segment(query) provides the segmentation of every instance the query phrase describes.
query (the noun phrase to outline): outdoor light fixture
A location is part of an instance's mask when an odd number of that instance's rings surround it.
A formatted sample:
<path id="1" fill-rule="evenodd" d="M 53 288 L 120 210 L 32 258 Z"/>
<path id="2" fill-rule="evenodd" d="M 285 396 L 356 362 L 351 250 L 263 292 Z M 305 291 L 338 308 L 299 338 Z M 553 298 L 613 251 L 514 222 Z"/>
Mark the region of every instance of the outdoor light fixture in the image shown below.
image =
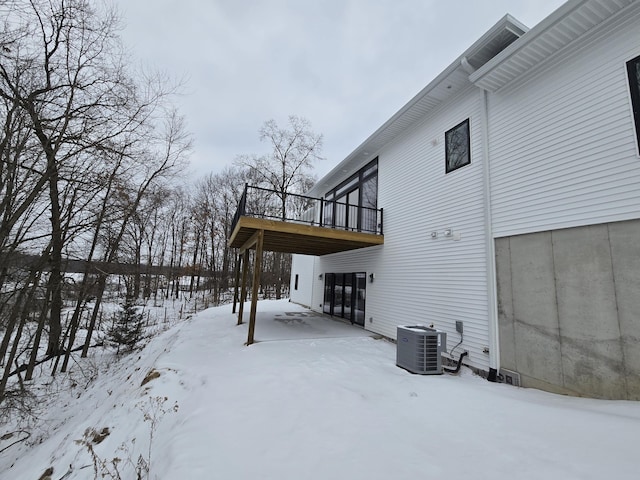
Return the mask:
<path id="1" fill-rule="evenodd" d="M 321 280 L 323 279 L 323 275 L 322 273 L 318 275 L 318 279 Z"/>
<path id="2" fill-rule="evenodd" d="M 370 283 L 374 283 L 373 282 L 375 278 L 375 273 L 371 273 L 369 276 L 370 280 Z"/>

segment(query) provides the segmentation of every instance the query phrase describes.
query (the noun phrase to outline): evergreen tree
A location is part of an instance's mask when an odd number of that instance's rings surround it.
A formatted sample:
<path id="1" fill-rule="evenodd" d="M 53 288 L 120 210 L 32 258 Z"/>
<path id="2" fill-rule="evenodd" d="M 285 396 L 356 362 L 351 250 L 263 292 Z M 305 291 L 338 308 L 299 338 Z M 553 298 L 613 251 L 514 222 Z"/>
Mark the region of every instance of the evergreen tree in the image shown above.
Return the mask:
<path id="1" fill-rule="evenodd" d="M 121 311 L 117 313 L 113 324 L 107 333 L 107 337 L 112 344 L 117 345 L 119 354 L 121 346 L 126 351 L 130 351 L 134 349 L 138 342 L 142 339 L 143 327 L 143 313 L 139 311 L 139 307 L 133 304 L 133 297 L 126 296 L 125 302 Z"/>

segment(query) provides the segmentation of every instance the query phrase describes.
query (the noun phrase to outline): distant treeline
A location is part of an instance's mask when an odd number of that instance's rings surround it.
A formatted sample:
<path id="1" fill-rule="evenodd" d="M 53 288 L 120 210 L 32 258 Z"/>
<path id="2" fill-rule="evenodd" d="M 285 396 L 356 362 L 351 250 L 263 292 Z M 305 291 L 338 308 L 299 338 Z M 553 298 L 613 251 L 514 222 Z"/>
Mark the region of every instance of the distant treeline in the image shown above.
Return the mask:
<path id="1" fill-rule="evenodd" d="M 198 264 L 190 266 L 173 267 L 166 265 L 131 264 L 115 262 L 91 261 L 79 259 L 62 258 L 62 270 L 66 273 L 77 273 L 119 275 L 134 275 L 138 272 L 142 271 L 151 275 L 160 275 L 168 277 L 185 277 L 196 273 L 203 277 L 214 277 L 220 273 L 209 270 Z M 40 256 L 14 252 L 9 255 L 0 255 L 0 264 L 7 268 L 27 270 L 40 269 L 48 272 L 47 259 Z"/>

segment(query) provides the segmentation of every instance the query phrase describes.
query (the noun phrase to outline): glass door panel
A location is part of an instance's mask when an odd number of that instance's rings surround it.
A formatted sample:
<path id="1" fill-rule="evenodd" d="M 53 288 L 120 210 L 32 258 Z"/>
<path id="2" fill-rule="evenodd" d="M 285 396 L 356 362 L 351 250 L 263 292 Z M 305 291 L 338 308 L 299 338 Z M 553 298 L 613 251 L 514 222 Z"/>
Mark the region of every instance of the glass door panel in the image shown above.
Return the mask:
<path id="1" fill-rule="evenodd" d="M 352 304 L 353 305 L 352 312 L 352 322 L 361 326 L 364 326 L 365 322 L 365 310 L 366 288 L 366 273 L 354 273 L 355 280 L 354 297 Z"/>
<path id="2" fill-rule="evenodd" d="M 324 295 L 323 312 L 330 315 L 333 315 L 333 294 L 335 282 L 335 274 L 329 273 L 325 274 Z"/>
<path id="3" fill-rule="evenodd" d="M 363 207 L 361 215 L 361 222 L 360 226 L 363 231 L 377 233 L 377 177 L 373 177 L 363 182 L 362 187 L 362 201 L 361 206 Z"/>
<path id="4" fill-rule="evenodd" d="M 324 226 L 333 226 L 334 212 L 334 208 L 335 204 L 332 199 L 325 199 L 323 205 L 323 216 L 322 221 Z"/>
<path id="5" fill-rule="evenodd" d="M 343 196 L 336 199 L 334 225 L 339 228 L 343 228 L 347 226 L 347 204 L 346 206 L 347 196 Z"/>
<path id="6" fill-rule="evenodd" d="M 333 299 L 333 315 L 341 317 L 345 316 L 344 315 L 344 279 L 345 275 L 340 273 L 335 275 L 335 283 Z"/>
<path id="7" fill-rule="evenodd" d="M 358 230 L 359 218 L 359 194 L 360 190 L 357 188 L 347 195 L 347 223 L 348 229 L 354 231 Z"/>
<path id="8" fill-rule="evenodd" d="M 350 320 L 352 319 L 351 314 L 352 316 L 353 290 L 353 274 L 344 274 L 344 291 L 343 318 Z"/>

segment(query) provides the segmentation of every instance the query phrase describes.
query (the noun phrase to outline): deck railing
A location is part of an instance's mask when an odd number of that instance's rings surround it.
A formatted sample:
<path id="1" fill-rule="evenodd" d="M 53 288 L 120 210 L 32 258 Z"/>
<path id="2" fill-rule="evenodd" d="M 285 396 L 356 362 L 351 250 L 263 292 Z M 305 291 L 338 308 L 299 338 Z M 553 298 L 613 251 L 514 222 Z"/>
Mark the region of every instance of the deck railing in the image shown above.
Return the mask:
<path id="1" fill-rule="evenodd" d="M 299 195 L 290 193 L 282 194 L 277 191 L 254 186 L 245 185 L 244 191 L 238 203 L 238 207 L 233 219 L 231 232 L 233 231 L 241 216 L 246 216 L 337 229 L 383 235 L 383 209 L 376 209 Z"/>

